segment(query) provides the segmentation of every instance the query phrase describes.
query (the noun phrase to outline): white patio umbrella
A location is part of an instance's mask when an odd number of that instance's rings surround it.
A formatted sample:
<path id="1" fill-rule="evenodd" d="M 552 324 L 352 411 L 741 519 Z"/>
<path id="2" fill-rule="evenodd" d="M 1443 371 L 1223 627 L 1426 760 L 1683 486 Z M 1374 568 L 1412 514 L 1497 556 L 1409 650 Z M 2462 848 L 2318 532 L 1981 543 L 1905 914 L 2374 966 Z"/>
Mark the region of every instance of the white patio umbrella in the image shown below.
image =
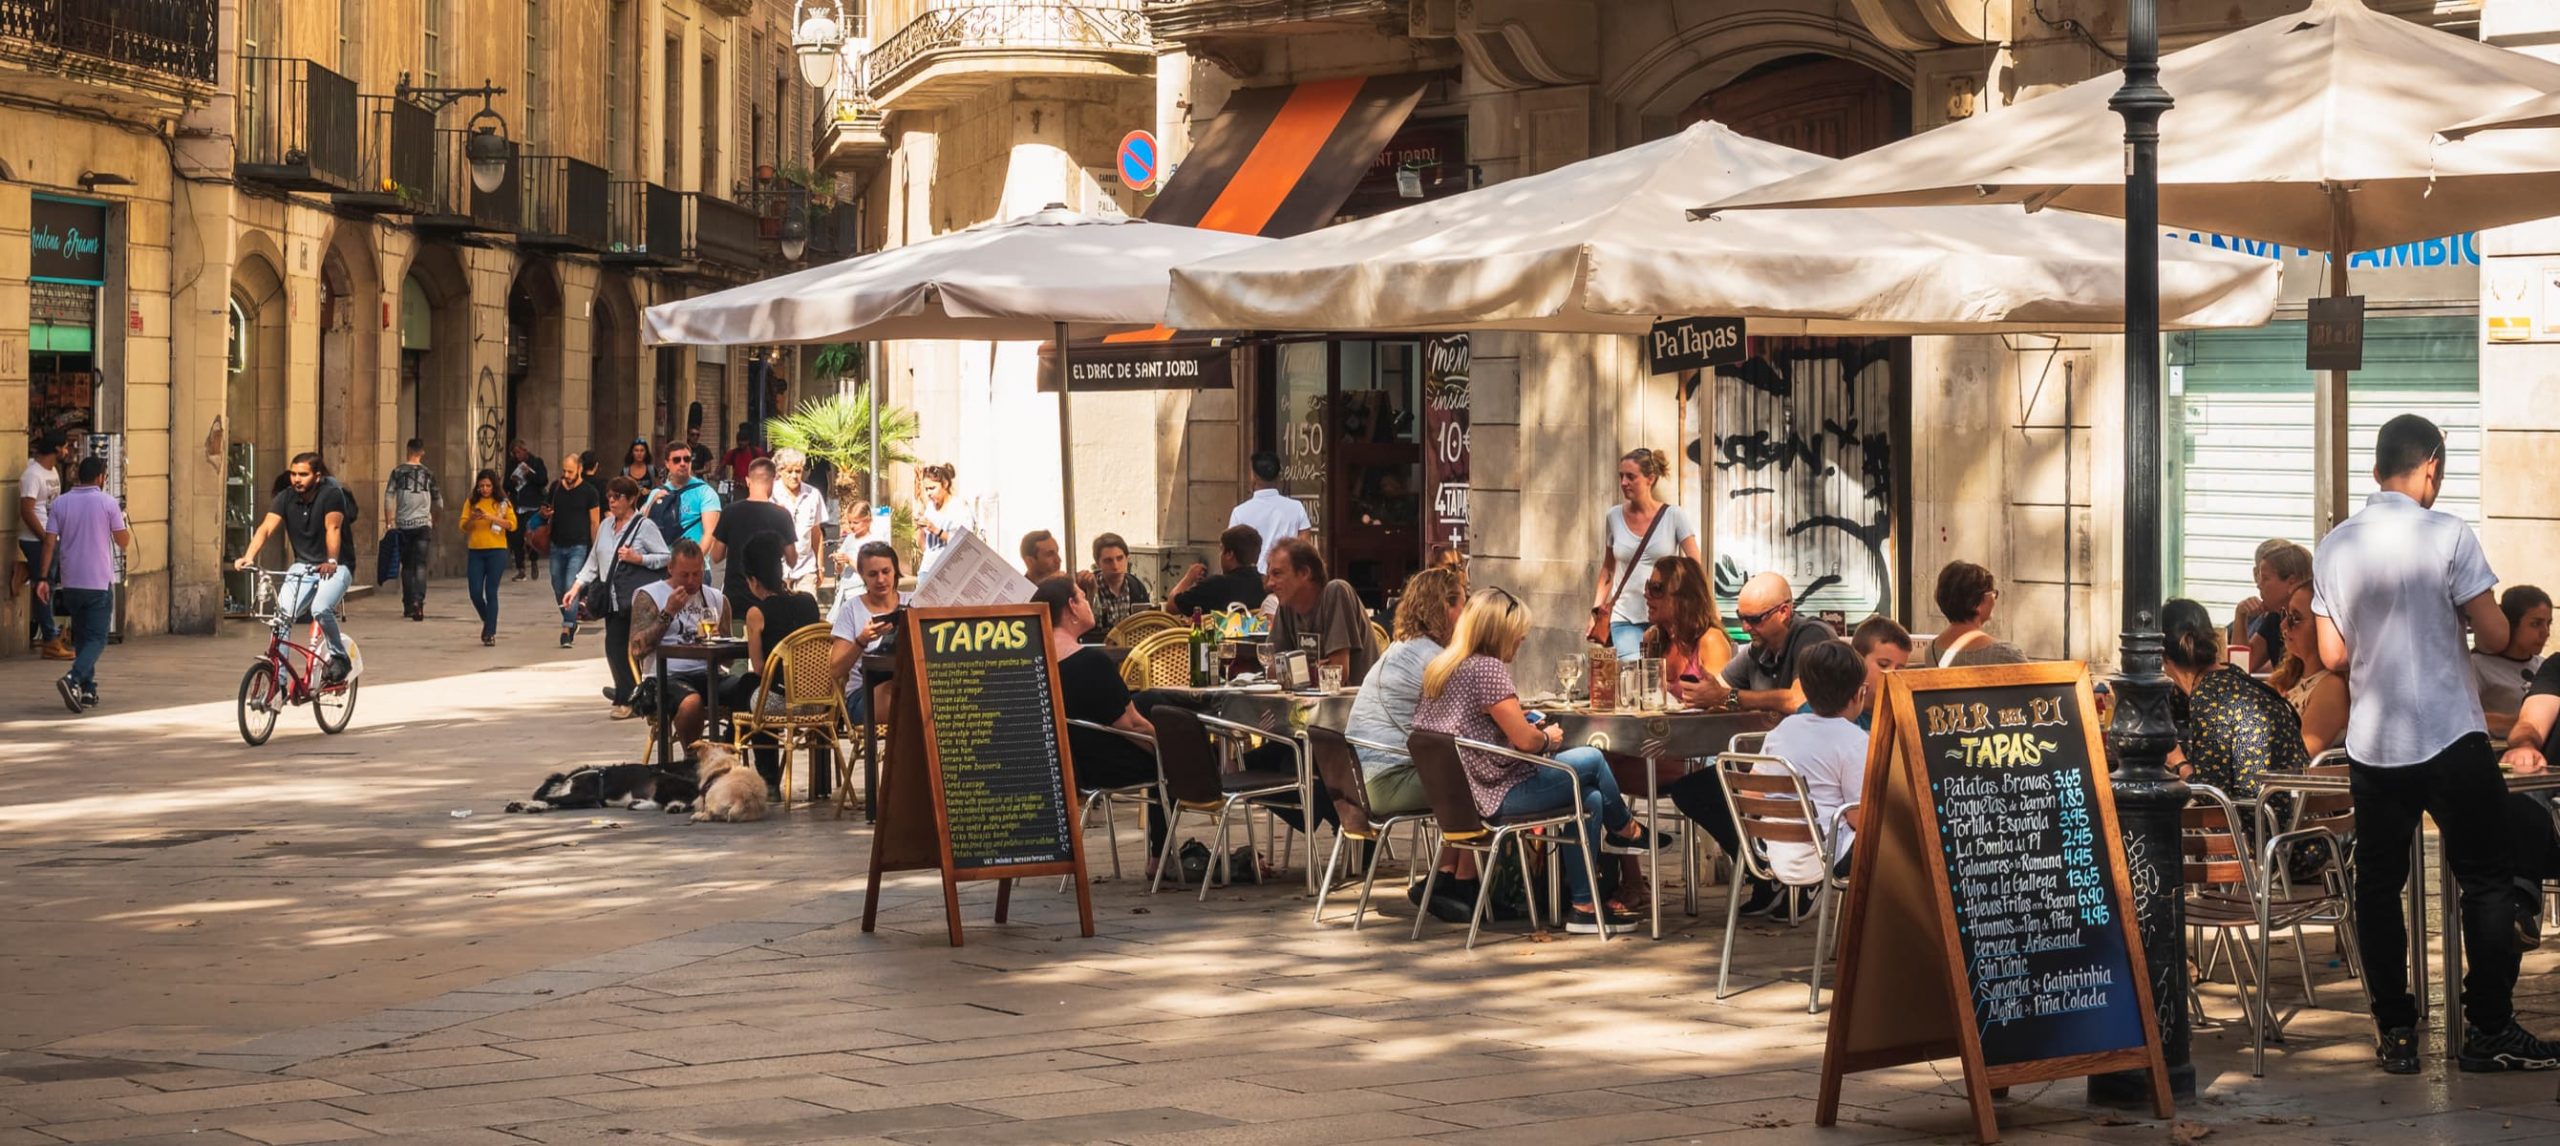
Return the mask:
<path id="1" fill-rule="evenodd" d="M 1053 204 L 1032 215 L 987 224 L 688 300 L 651 306 L 644 314 L 645 340 L 653 345 L 802 344 L 894 339 L 1004 341 L 1055 338 L 1058 346 L 1061 470 L 1065 511 L 1062 552 L 1075 553 L 1069 339 L 1155 326 L 1164 315 L 1169 268 L 1269 242 L 1257 237 L 1072 212 Z"/>
<path id="2" fill-rule="evenodd" d="M 1209 329 L 1508 330 L 1551 333 L 1642 334 L 1662 317 L 1745 316 L 1757 334 L 1878 334 L 2115 331 L 2123 319 L 2122 230 L 2116 223 L 2069 215 L 2029 216 L 2014 206 L 1969 206 L 1910 211 L 1755 212 L 1691 222 L 1684 212 L 1701 198 L 1829 168 L 1833 161 L 1701 122 L 1671 137 L 1533 175 L 1174 269 L 1168 323 Z M 2164 321 L 2181 327 L 2258 325 L 2268 320 L 2278 292 L 2280 267 L 2271 260 L 2195 246 L 2163 261 Z"/>
<path id="3" fill-rule="evenodd" d="M 2461 139 L 2483 131 L 2527 129 L 2560 128 L 2560 92 L 2553 92 L 2447 128 L 2442 133 L 2448 140 Z"/>
<path id="4" fill-rule="evenodd" d="M 2548 216 L 2560 196 L 2560 136 L 2513 131 L 2447 144 L 2436 133 L 2480 112 L 2560 90 L 2560 65 L 2370 11 L 2358 0 L 2314 0 L 2307 9 L 2162 57 L 2160 79 L 2176 103 L 2163 120 L 2159 154 L 2159 218 L 2166 224 L 2329 251 L 2331 294 L 2346 295 L 2348 253 Z M 2107 106 L 2123 81 L 2113 73 L 1852 157 L 1838 164 L 1707 203 L 1703 211 L 1775 207 L 1872 207 L 2001 202 L 2122 216 L 2125 172 L 2122 120 Z M 2321 392 L 2323 496 L 2329 514 L 2344 511 L 2345 372 L 2332 372 Z"/>

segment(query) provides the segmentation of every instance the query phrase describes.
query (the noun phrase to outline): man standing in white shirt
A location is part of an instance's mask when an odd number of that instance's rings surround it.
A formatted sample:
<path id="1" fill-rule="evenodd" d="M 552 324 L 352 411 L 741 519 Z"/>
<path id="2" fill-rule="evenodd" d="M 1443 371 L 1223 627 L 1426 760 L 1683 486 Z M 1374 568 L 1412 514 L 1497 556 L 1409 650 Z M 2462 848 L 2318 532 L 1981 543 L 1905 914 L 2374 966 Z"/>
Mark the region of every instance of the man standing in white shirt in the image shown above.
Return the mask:
<path id="1" fill-rule="evenodd" d="M 30 458 L 20 478 L 17 509 L 19 547 L 25 564 L 25 580 L 31 591 L 31 629 L 45 660 L 73 660 L 67 636 L 60 631 L 47 594 L 33 593 L 32 586 L 47 580 L 52 571 L 40 564 L 50 504 L 62 492 L 59 467 L 63 438 L 54 431 L 41 431 L 30 441 Z"/>
<path id="2" fill-rule="evenodd" d="M 2560 1052 L 2515 1023 L 2512 998 L 2521 956 L 2510 835 L 2502 809 L 2507 792 L 2469 673 L 2463 621 L 2484 647 L 2505 647 L 2509 624 L 2491 594 L 2496 581 L 2471 530 L 2459 517 L 2432 510 L 2445 478 L 2443 432 L 2421 416 L 2401 414 L 2383 425 L 2376 440 L 2374 492 L 2363 509 L 2336 527 L 2316 548 L 2313 603 L 2320 660 L 2352 681 L 2347 739 L 2351 789 L 2357 819 L 2356 878 L 2357 933 L 2378 1034 L 2378 1064 L 2389 1074 L 2418 1072 L 2417 1009 L 2406 969 L 2406 925 L 2401 896 L 2422 814 L 2435 817 L 2448 861 L 2458 880 L 2467 969 L 2461 1002 L 2468 1025 L 2456 1061 L 2464 1072 L 2560 1068 Z"/>
<path id="3" fill-rule="evenodd" d="M 1268 573 L 1270 552 L 1283 542 L 1315 529 L 1303 503 L 1282 493 L 1278 487 L 1282 471 L 1280 459 L 1270 451 L 1254 453 L 1250 462 L 1254 480 L 1254 493 L 1231 511 L 1228 527 L 1249 526 L 1257 531 L 1263 542 L 1263 552 L 1257 563 L 1257 570 Z"/>

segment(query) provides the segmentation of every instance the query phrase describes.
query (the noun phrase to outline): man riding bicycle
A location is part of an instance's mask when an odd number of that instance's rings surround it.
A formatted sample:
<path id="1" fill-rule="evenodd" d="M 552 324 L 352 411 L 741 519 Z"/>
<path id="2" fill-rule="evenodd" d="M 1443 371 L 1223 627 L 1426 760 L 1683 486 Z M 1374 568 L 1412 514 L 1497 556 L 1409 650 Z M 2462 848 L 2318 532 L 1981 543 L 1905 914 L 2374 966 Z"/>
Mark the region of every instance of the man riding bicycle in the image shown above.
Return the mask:
<path id="1" fill-rule="evenodd" d="M 352 586 L 352 527 L 356 517 L 355 501 L 326 471 L 316 451 L 293 456 L 287 471 L 290 488 L 279 491 L 235 567 L 244 570 L 254 567 L 256 556 L 281 524 L 294 558 L 280 589 L 277 606 L 288 616 L 300 616 L 306 607 L 321 627 L 328 658 L 321 684 L 342 682 L 351 668 L 335 612 Z"/>

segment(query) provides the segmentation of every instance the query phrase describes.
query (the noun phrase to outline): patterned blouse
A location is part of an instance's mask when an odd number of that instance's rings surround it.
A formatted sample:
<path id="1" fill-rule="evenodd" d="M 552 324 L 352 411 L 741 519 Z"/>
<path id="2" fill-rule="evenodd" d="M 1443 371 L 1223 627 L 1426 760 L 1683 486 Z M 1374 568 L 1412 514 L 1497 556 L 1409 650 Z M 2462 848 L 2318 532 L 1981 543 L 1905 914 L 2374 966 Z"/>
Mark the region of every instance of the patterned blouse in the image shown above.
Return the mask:
<path id="1" fill-rule="evenodd" d="M 2197 782 L 2215 786 L 2234 799 L 2250 799 L 2259 793 L 2259 778 L 2268 771 L 2298 773 L 2308 764 L 2297 713 L 2282 694 L 2236 667 L 2224 665 L 2206 673 L 2185 698 L 2179 717 L 2179 745 Z"/>

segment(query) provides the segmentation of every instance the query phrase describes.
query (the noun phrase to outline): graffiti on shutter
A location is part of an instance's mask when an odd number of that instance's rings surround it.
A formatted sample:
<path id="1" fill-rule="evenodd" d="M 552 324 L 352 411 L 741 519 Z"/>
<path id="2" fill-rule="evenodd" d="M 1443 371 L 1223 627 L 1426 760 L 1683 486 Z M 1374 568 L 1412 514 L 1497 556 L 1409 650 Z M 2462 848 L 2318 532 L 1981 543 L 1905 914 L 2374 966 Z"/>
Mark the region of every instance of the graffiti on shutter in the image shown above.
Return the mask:
<path id="1" fill-rule="evenodd" d="M 1891 340 L 1755 338 L 1745 362 L 1716 369 L 1709 406 L 1712 441 L 1701 452 L 1695 428 L 1686 449 L 1710 471 L 1718 595 L 1730 598 L 1748 576 L 1765 571 L 1780 572 L 1806 601 L 1806 611 L 1839 610 L 1854 622 L 1891 604 Z"/>

